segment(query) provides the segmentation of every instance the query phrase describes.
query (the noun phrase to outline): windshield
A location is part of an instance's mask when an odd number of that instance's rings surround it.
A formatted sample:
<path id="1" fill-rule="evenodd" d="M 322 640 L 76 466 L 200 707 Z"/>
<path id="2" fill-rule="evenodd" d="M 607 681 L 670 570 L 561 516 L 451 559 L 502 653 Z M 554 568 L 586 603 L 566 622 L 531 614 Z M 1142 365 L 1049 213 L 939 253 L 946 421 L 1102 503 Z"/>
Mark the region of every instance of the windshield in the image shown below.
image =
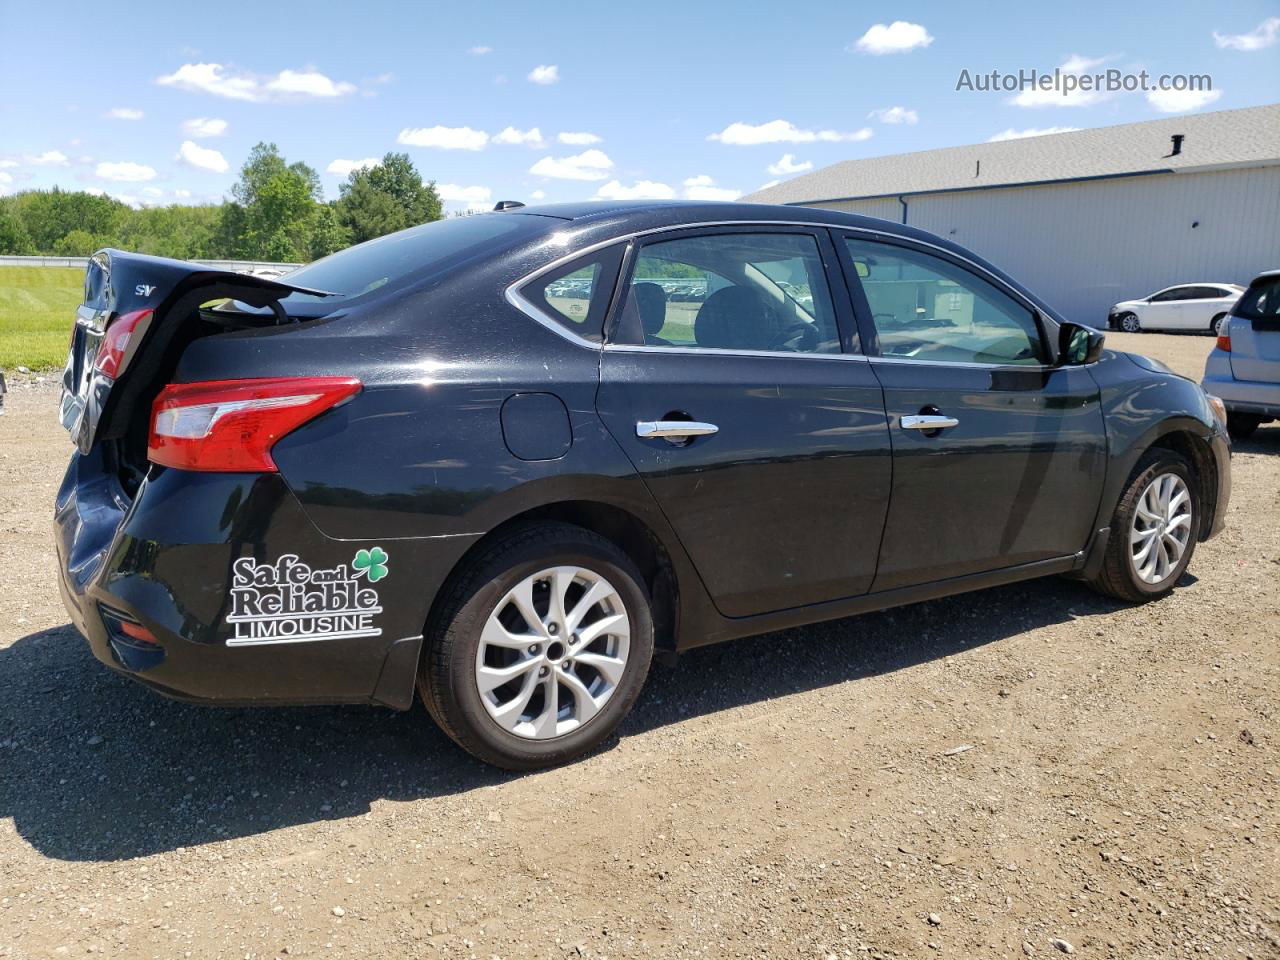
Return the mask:
<path id="1" fill-rule="evenodd" d="M 281 302 L 286 309 L 295 304 L 323 302 L 332 305 L 337 299 L 350 300 L 384 287 L 402 285 L 430 274 L 456 268 L 520 239 L 544 232 L 546 221 L 539 217 L 494 213 L 449 218 L 387 235 L 343 250 L 293 271 L 280 278 L 282 282 L 332 293 L 337 297 L 321 297 L 294 293 Z"/>

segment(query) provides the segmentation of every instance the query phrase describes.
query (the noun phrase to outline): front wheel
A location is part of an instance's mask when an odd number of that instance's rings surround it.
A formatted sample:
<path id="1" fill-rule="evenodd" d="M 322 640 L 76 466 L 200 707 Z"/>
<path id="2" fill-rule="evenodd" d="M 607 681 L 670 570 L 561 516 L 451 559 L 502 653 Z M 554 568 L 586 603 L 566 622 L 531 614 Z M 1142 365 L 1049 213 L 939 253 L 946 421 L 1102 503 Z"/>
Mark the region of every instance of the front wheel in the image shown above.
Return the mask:
<path id="1" fill-rule="evenodd" d="M 1193 554 L 1199 528 L 1199 506 L 1196 479 L 1193 469 L 1185 458 L 1170 450 L 1155 447 L 1141 459 L 1114 512 L 1102 568 L 1090 582 L 1095 589 L 1121 600 L 1139 602 L 1158 598 L 1170 592 L 1187 567 Z"/>
<path id="2" fill-rule="evenodd" d="M 563 523 L 541 523 L 501 539 L 473 561 L 451 589 L 431 627 L 419 675 L 419 691 L 432 717 L 455 742 L 482 760 L 508 770 L 532 770 L 571 761 L 594 749 L 615 730 L 635 701 L 646 678 L 653 651 L 653 628 L 649 600 L 642 576 L 628 556 L 608 540 L 588 530 Z"/>
<path id="3" fill-rule="evenodd" d="M 1139 319 L 1135 313 L 1123 313 L 1118 319 L 1118 323 L 1121 330 L 1130 333 L 1137 333 L 1141 331 L 1141 325 Z"/>

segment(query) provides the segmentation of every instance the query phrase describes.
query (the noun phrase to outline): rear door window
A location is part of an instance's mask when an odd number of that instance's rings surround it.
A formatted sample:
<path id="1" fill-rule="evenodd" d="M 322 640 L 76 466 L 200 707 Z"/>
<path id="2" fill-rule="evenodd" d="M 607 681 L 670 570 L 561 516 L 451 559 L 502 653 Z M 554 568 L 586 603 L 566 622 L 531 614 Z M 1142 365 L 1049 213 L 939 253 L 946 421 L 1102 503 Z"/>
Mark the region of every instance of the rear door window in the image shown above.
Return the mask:
<path id="1" fill-rule="evenodd" d="M 618 325 L 617 341 L 656 347 L 787 353 L 841 353 L 839 333 L 818 240 L 813 234 L 761 233 L 719 233 L 651 242 L 640 248 Z"/>

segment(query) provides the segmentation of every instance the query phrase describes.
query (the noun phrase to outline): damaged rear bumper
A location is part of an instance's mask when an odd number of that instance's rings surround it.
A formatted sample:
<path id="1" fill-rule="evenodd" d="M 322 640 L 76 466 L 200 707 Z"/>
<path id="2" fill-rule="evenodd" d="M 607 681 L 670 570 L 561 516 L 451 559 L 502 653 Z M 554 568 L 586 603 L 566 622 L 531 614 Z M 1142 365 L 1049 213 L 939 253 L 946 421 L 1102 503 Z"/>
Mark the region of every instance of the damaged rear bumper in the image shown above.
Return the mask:
<path id="1" fill-rule="evenodd" d="M 412 702 L 422 632 L 432 599 L 452 566 L 476 537 L 464 536 L 366 541 L 335 540 L 318 532 L 280 476 L 153 470 L 130 502 L 96 449 L 73 457 L 56 502 L 54 527 L 61 593 L 70 618 L 101 662 L 167 695 L 184 700 L 230 704 L 375 703 L 405 710 Z"/>

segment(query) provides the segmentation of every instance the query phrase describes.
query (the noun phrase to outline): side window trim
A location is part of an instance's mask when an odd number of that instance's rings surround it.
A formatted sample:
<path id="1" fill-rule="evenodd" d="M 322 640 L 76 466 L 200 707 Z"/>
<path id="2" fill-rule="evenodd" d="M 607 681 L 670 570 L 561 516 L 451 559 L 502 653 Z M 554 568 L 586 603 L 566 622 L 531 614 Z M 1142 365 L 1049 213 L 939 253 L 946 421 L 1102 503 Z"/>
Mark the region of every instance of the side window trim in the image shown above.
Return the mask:
<path id="1" fill-rule="evenodd" d="M 616 240 L 585 251 L 574 257 L 558 259 L 506 288 L 506 300 L 519 310 L 553 332 L 578 345 L 598 351 L 604 343 L 624 257 L 630 244 L 625 240 Z M 594 339 L 567 326 L 526 293 L 549 274 L 560 272 L 572 272 L 594 262 L 601 263 L 601 274 L 590 299 L 588 318 L 594 310 L 600 313 L 600 335 Z"/>
<path id="2" fill-rule="evenodd" d="M 613 297 L 604 326 L 604 348 L 612 350 L 675 353 L 723 354 L 728 355 L 819 359 L 866 358 L 860 347 L 859 329 L 841 267 L 842 258 L 829 230 L 820 224 L 808 225 L 772 221 L 750 222 L 735 222 L 731 224 L 692 224 L 647 233 L 630 238 L 617 280 Z M 618 338 L 626 297 L 644 247 L 673 240 L 719 235 L 747 234 L 772 233 L 811 236 L 816 242 L 832 306 L 841 349 L 839 353 L 802 353 L 673 346 L 653 346 L 623 341 Z"/>
<path id="3" fill-rule="evenodd" d="M 841 228 L 833 230 L 841 266 L 848 284 L 854 311 L 868 358 L 884 362 L 987 368 L 1001 368 L 1009 364 L 970 361 L 926 360 L 882 355 L 879 344 L 878 332 L 861 280 L 857 275 L 845 239 L 850 239 L 899 247 L 939 259 L 986 282 L 1027 309 L 1031 313 L 1044 348 L 1047 352 L 1047 361 L 1038 365 L 1017 365 L 1021 369 L 1051 369 L 1057 360 L 1056 327 L 1036 304 L 996 275 L 965 259 L 952 255 L 944 248 L 915 243 L 908 238 L 890 234 Z"/>

